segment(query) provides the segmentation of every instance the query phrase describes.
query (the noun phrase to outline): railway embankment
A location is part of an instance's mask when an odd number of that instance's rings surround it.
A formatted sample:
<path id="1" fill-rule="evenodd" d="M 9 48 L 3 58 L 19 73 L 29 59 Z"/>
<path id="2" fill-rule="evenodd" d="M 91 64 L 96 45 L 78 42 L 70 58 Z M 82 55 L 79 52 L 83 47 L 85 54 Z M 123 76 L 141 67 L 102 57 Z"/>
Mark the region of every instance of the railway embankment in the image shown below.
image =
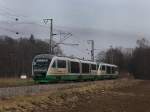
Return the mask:
<path id="1" fill-rule="evenodd" d="M 24 86 L 22 85 L 23 86 L 6 87 L 0 88 L 0 98 L 3 97 L 3 98 L 5 97 L 22 96 L 36 94 L 43 92 L 47 92 L 48 91 L 53 92 L 57 90 L 68 88 L 72 88 L 83 87 L 85 88 L 87 86 L 96 86 L 103 88 L 112 88 L 116 86 L 117 87 L 122 86 L 122 81 L 125 82 L 128 80 L 126 79 L 118 79 L 116 80 L 106 80 L 96 81 L 80 82 L 72 82 L 62 83 L 46 84 L 37 84 Z M 128 86 L 130 83 L 125 85 L 123 86 Z"/>
<path id="2" fill-rule="evenodd" d="M 94 105 L 98 106 L 98 103 L 103 103 L 105 108 L 105 105 L 109 104 L 109 102 L 111 102 L 111 97 L 112 99 L 118 96 L 124 96 L 131 97 L 135 95 L 136 94 L 130 93 L 117 92 L 117 90 L 120 90 L 124 88 L 130 88 L 140 84 L 144 82 L 140 80 L 122 79 L 118 79 L 116 80 L 109 80 L 99 81 L 87 82 L 69 83 L 65 83 L 65 84 L 61 83 L 55 84 L 45 85 L 41 85 L 27 86 L 28 89 L 24 89 L 24 87 L 17 87 L 9 88 L 10 89 L 14 89 L 13 91 L 17 92 L 17 94 L 12 94 L 12 97 L 10 93 L 9 94 L 10 96 L 5 97 L 4 93 L 1 95 L 0 102 L 0 111 L 9 112 L 17 112 L 15 111 L 21 112 L 19 111 L 26 112 L 39 112 L 43 111 L 50 112 L 76 112 L 81 110 L 84 111 L 89 112 L 91 111 L 88 111 L 88 106 L 89 104 L 90 109 L 95 108 Z M 8 91 L 3 90 L 8 88 L 1 88 L 0 90 L 4 89 L 2 90 L 7 94 Z M 106 98 L 107 102 L 103 99 Z M 22 92 L 19 93 L 18 90 Z M 92 107 L 92 103 L 94 104 Z M 116 111 L 114 112 L 118 112 L 120 111 Z M 96 100 L 99 99 L 98 101 Z M 86 110 L 87 107 L 87 111 Z"/>
<path id="3" fill-rule="evenodd" d="M 25 86 L 29 86 L 34 85 L 34 80 L 30 79 L 26 79 L 14 78 L 0 78 L 0 88 L 13 87 Z"/>

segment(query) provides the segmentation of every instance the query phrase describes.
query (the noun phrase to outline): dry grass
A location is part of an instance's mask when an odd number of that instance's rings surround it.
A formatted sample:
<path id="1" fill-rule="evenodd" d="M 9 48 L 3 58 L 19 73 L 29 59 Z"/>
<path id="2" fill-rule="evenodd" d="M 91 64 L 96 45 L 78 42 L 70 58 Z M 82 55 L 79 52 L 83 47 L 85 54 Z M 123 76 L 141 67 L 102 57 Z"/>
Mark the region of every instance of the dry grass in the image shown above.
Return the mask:
<path id="1" fill-rule="evenodd" d="M 7 87 L 20 86 L 33 85 L 34 83 L 35 82 L 31 79 L 26 79 L 12 78 L 0 78 L 0 87 Z"/>
<path id="2" fill-rule="evenodd" d="M 21 112 L 19 111 L 26 112 L 34 112 L 34 111 L 38 112 L 42 111 L 46 111 L 51 109 L 52 112 L 56 110 L 57 108 L 57 111 L 62 110 L 62 105 L 64 110 L 67 109 L 70 109 L 74 107 L 76 102 L 78 102 L 80 98 L 88 93 L 88 94 L 99 93 L 99 92 L 102 93 L 106 91 L 108 91 L 115 88 L 119 88 L 126 87 L 140 83 L 142 81 L 128 80 L 115 80 L 111 81 L 99 81 L 92 83 L 81 85 L 76 87 L 68 88 L 62 88 L 52 92 L 44 92 L 40 94 L 32 95 L 28 96 L 24 96 L 9 98 L 1 99 L 0 102 L 0 112 Z M 68 107 L 69 104 L 69 108 Z"/>

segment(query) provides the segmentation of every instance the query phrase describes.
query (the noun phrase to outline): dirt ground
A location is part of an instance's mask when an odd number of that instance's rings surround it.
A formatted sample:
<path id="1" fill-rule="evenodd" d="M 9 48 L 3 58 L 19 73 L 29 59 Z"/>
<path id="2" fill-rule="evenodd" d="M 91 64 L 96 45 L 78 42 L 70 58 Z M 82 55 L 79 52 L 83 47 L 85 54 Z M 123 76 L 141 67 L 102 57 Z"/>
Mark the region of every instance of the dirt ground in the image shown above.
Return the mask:
<path id="1" fill-rule="evenodd" d="M 110 91 L 106 91 L 99 93 L 98 93 L 92 96 L 90 94 L 90 98 L 88 98 L 88 99 L 84 97 L 77 103 L 75 108 L 69 111 L 72 112 L 150 112 L 150 81 L 145 81 L 137 85 L 123 88 L 108 90 Z"/>
<path id="2" fill-rule="evenodd" d="M 81 98 L 76 103 L 72 104 L 65 104 L 68 106 L 64 106 L 65 108 L 53 110 L 53 112 L 55 111 L 58 112 L 150 112 L 150 81 L 143 81 L 136 85 L 134 85 L 127 87 L 120 88 L 116 88 L 109 90 L 102 90 L 98 92 L 92 93 L 88 93 L 85 95 L 79 95 L 77 96 Z"/>
<path id="3" fill-rule="evenodd" d="M 123 81 L 117 82 L 118 81 L 111 82 L 103 81 L 98 84 L 95 86 L 87 86 L 87 88 L 72 88 L 68 88 L 64 90 L 59 90 L 59 95 L 58 93 L 53 96 L 54 95 L 49 95 L 44 98 L 39 95 L 33 96 L 33 98 L 40 99 L 40 101 L 36 102 L 34 100 L 30 101 L 24 105 L 20 104 L 17 105 L 17 109 L 16 107 L 7 108 L 3 108 L 4 112 L 55 112 L 150 112 L 150 81 L 136 81 L 132 79 L 132 80 L 127 81 Z M 99 88 L 99 85 L 102 85 L 102 83 L 108 85 Z M 117 87 L 120 83 L 121 85 L 122 86 L 118 87 Z M 31 104 L 33 105 L 28 105 Z"/>

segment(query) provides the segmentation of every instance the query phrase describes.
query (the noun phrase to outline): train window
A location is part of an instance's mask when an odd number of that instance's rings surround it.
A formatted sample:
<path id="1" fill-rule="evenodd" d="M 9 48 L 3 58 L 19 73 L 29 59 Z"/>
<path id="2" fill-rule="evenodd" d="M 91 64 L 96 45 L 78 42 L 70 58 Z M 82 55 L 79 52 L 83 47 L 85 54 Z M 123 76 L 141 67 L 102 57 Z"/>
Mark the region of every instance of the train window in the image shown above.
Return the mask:
<path id="1" fill-rule="evenodd" d="M 95 64 L 91 64 L 91 68 L 92 70 L 96 70 L 96 65 Z"/>
<path id="2" fill-rule="evenodd" d="M 80 73 L 80 66 L 78 62 L 70 62 L 71 69 L 71 73 Z"/>
<path id="3" fill-rule="evenodd" d="M 113 66 L 112 68 L 112 74 L 116 73 L 115 72 L 115 68 Z"/>
<path id="4" fill-rule="evenodd" d="M 41 69 L 48 68 L 51 60 L 44 58 L 39 58 L 35 60 L 34 68 L 38 69 L 43 68 Z"/>
<path id="5" fill-rule="evenodd" d="M 54 61 L 52 65 L 52 68 L 56 68 L 56 61 Z"/>
<path id="6" fill-rule="evenodd" d="M 103 71 L 105 71 L 105 66 L 103 64 L 101 67 L 102 72 Z"/>
<path id="7" fill-rule="evenodd" d="M 107 66 L 107 74 L 111 74 L 111 67 L 109 66 Z"/>
<path id="8" fill-rule="evenodd" d="M 66 68 L 66 61 L 64 60 L 57 60 L 57 67 L 60 68 Z"/>
<path id="9" fill-rule="evenodd" d="M 82 73 L 89 73 L 89 64 L 85 63 L 82 63 Z"/>

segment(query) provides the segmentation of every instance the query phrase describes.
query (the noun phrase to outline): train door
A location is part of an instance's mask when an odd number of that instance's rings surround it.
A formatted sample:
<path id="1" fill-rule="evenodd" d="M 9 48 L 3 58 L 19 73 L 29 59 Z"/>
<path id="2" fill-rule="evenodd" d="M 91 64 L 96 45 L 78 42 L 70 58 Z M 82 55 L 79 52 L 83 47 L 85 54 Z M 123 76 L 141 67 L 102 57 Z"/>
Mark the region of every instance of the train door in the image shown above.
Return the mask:
<path id="1" fill-rule="evenodd" d="M 91 70 L 89 71 L 91 71 L 91 75 L 96 75 L 97 70 L 96 69 L 96 64 L 91 64 L 91 68 L 90 66 Z"/>
<path id="2" fill-rule="evenodd" d="M 71 61 L 70 60 L 69 72 L 72 74 L 80 75 L 80 63 L 79 62 Z"/>
<path id="3" fill-rule="evenodd" d="M 104 65 L 100 65 L 98 69 L 98 75 L 105 75 L 106 73 L 107 67 Z"/>
<path id="4" fill-rule="evenodd" d="M 55 59 L 54 61 L 53 59 L 48 70 L 48 73 L 46 74 L 50 74 L 53 75 L 57 73 L 57 60 Z"/>
<path id="5" fill-rule="evenodd" d="M 90 64 L 88 63 L 84 63 L 80 64 L 82 65 L 82 74 L 88 75 L 89 73 L 90 75 Z"/>

